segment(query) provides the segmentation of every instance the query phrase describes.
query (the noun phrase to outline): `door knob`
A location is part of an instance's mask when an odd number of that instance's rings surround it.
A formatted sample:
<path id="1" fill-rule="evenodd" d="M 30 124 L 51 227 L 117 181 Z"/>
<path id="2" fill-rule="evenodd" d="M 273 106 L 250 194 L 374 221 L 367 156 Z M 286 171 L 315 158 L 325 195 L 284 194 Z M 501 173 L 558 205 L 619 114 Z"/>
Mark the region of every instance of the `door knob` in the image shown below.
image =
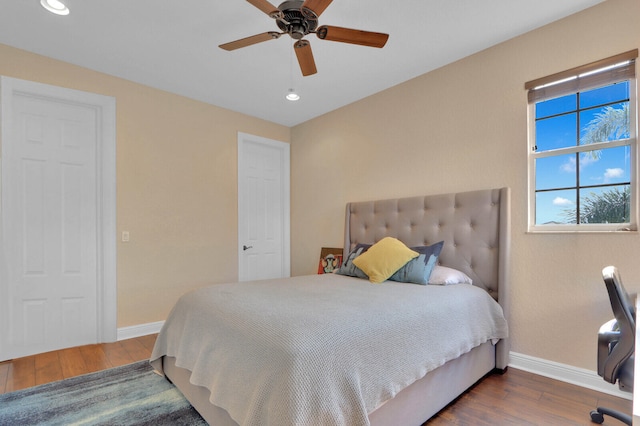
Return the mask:
<path id="1" fill-rule="evenodd" d="M 245 251 L 249 249 L 253 248 L 253 246 L 249 246 L 243 245 L 243 250 Z"/>

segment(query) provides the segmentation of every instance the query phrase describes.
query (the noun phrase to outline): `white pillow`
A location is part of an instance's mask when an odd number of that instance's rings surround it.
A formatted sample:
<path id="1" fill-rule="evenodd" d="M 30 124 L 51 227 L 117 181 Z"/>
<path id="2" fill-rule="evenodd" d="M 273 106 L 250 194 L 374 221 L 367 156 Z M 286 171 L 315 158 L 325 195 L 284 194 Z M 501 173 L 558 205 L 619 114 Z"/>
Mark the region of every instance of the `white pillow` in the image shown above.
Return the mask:
<path id="1" fill-rule="evenodd" d="M 444 285 L 456 284 L 463 283 L 468 284 L 472 284 L 471 278 L 461 271 L 451 268 L 439 265 L 435 265 L 429 279 L 429 284 Z"/>

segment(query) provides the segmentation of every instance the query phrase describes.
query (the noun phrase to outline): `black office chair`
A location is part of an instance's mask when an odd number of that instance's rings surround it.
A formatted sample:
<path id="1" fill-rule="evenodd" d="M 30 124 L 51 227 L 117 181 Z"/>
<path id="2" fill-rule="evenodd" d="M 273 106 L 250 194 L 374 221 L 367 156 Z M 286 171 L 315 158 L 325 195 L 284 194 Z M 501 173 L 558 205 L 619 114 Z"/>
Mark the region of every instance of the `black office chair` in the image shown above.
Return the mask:
<path id="1" fill-rule="evenodd" d="M 603 324 L 598 333 L 598 375 L 602 376 L 605 381 L 612 383 L 618 383 L 620 389 L 629 392 L 633 391 L 635 337 L 635 308 L 621 281 L 617 268 L 613 266 L 608 266 L 602 270 L 603 277 L 608 293 L 615 319 Z M 630 415 L 602 407 L 590 412 L 592 422 L 601 424 L 604 420 L 604 414 L 613 417 L 629 425 L 633 423 Z"/>

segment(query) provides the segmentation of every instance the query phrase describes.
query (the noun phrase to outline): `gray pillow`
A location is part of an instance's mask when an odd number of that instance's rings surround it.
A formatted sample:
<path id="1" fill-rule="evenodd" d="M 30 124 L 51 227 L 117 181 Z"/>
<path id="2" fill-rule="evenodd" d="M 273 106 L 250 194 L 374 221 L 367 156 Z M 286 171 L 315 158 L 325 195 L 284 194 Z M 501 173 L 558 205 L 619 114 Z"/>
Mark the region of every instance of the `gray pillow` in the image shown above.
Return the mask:
<path id="1" fill-rule="evenodd" d="M 411 247 L 411 249 L 419 253 L 419 256 L 411 260 L 391 276 L 389 280 L 406 283 L 411 283 L 427 285 L 431 274 L 444 244 L 444 240 L 429 246 Z"/>
<path id="2" fill-rule="evenodd" d="M 372 246 L 368 244 L 357 244 L 354 248 L 348 255 L 346 259 L 343 259 L 343 262 L 337 273 L 343 275 L 356 277 L 366 279 L 370 278 L 359 268 L 353 264 L 353 261 L 356 257 L 365 252 Z"/>

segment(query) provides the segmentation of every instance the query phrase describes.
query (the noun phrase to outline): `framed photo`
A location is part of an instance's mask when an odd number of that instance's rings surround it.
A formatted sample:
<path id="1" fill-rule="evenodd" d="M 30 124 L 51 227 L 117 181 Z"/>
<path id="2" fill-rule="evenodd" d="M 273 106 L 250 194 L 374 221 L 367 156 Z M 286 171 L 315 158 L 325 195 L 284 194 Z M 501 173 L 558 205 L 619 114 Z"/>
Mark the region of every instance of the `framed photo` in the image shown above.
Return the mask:
<path id="1" fill-rule="evenodd" d="M 341 266 L 343 257 L 343 248 L 327 248 L 323 247 L 321 250 L 319 263 L 318 270 L 318 274 L 332 273 Z"/>

